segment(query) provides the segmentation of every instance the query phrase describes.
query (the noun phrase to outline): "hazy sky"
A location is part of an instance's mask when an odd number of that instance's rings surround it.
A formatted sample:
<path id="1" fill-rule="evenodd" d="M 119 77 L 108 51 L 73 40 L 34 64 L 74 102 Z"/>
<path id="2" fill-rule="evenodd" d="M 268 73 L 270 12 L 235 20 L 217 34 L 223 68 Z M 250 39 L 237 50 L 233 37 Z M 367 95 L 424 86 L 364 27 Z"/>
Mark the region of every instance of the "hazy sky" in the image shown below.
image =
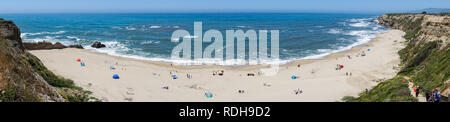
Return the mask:
<path id="1" fill-rule="evenodd" d="M 450 0 L 1 0 L 0 13 L 85 13 L 124 12 L 259 12 L 278 12 L 283 11 L 294 12 L 298 11 L 317 12 L 355 12 L 359 13 L 370 12 L 398 12 L 414 10 L 426 8 L 446 8 L 450 7 Z"/>

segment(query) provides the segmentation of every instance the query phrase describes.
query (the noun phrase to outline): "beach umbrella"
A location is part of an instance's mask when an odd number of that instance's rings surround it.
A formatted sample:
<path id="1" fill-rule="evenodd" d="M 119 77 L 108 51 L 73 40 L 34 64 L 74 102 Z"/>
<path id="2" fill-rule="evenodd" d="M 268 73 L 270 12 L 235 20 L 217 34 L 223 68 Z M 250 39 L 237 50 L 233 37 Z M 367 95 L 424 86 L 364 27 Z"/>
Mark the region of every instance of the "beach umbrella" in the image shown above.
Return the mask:
<path id="1" fill-rule="evenodd" d="M 294 74 L 291 78 L 292 80 L 293 78 L 293 80 L 297 78 Z"/>
<path id="2" fill-rule="evenodd" d="M 81 62 L 81 66 L 84 67 L 85 65 L 85 63 L 83 62 Z"/>
<path id="3" fill-rule="evenodd" d="M 172 75 L 173 80 L 174 79 L 175 79 L 179 78 L 175 75 Z"/>
<path id="4" fill-rule="evenodd" d="M 114 74 L 113 77 L 113 79 L 119 79 L 119 75 L 118 74 Z"/>
<path id="5" fill-rule="evenodd" d="M 81 62 L 81 59 L 79 58 L 75 61 L 80 62 Z"/>
<path id="6" fill-rule="evenodd" d="M 371 49 L 368 49 L 368 51 L 371 51 Z"/>
<path id="7" fill-rule="evenodd" d="M 205 93 L 205 97 L 208 98 L 212 98 L 213 96 L 214 95 L 210 92 L 206 92 L 208 93 Z"/>

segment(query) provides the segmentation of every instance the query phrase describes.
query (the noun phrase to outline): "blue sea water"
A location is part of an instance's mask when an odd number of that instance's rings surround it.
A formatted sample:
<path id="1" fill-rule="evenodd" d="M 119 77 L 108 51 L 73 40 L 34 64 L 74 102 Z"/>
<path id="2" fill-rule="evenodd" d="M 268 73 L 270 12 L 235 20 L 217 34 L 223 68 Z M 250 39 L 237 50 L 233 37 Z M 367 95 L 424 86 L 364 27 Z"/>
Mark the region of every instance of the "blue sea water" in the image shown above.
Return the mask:
<path id="1" fill-rule="evenodd" d="M 72 44 L 80 44 L 90 50 L 108 54 L 148 60 L 183 62 L 169 59 L 172 50 L 178 43 L 171 42 L 171 36 L 174 31 L 180 29 L 188 30 L 193 36 L 193 30 L 194 22 L 202 22 L 204 32 L 210 29 L 215 29 L 220 31 L 241 29 L 245 31 L 250 29 L 257 30 L 279 30 L 280 59 L 283 61 L 278 63 L 285 63 L 293 60 L 306 59 L 316 59 L 321 58 L 329 54 L 349 49 L 355 46 L 369 42 L 377 34 L 386 31 L 386 28 L 378 25 L 376 19 L 378 15 L 370 14 L 335 14 L 313 13 L 186 13 L 180 14 L 170 13 L 160 14 L 0 14 L 0 18 L 14 21 L 20 28 L 22 33 L 21 36 L 24 42 L 38 42 L 43 40 L 55 43 L 60 42 L 67 45 Z M 100 41 L 108 47 L 106 48 L 96 49 L 89 47 L 94 41 Z M 214 62 L 217 64 L 224 65 L 229 65 L 237 63 Z"/>

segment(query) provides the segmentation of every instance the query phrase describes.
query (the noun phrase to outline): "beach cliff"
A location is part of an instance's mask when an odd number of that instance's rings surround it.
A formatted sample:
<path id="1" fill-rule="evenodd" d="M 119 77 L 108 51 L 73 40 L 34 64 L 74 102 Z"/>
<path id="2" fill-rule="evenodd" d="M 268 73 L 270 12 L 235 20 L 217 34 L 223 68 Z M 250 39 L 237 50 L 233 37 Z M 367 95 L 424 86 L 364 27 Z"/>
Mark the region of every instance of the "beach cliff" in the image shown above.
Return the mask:
<path id="1" fill-rule="evenodd" d="M 372 89 L 372 90 L 361 93 L 359 98 L 347 97 L 344 98 L 345 101 L 377 101 L 381 102 L 396 101 L 418 101 L 418 99 L 412 96 L 408 87 L 412 87 L 419 86 L 423 88 L 421 94 L 425 96 L 425 92 L 435 90 L 436 88 L 440 91 L 442 96 L 448 96 L 450 85 L 450 52 L 449 48 L 450 38 L 450 14 L 388 14 L 378 17 L 379 24 L 395 29 L 399 29 L 406 33 L 404 37 L 407 41 L 404 48 L 398 52 L 401 59 L 401 67 L 396 77 L 379 84 Z"/>
<path id="2" fill-rule="evenodd" d="M 3 102 L 54 102 L 77 101 L 87 101 L 88 97 L 84 90 L 75 86 L 73 81 L 57 76 L 46 68 L 39 59 L 30 53 L 28 53 L 22 42 L 20 35 L 20 29 L 11 21 L 0 19 L 0 101 Z"/>

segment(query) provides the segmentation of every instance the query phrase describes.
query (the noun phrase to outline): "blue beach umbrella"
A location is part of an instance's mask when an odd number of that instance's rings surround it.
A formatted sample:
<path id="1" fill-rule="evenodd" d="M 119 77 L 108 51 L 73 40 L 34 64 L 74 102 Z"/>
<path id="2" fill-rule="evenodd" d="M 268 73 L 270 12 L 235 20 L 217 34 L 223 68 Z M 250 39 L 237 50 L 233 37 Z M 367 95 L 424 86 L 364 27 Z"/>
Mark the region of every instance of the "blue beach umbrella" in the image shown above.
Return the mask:
<path id="1" fill-rule="evenodd" d="M 175 75 L 172 75 L 173 80 L 174 79 L 175 79 L 179 78 Z"/>
<path id="2" fill-rule="evenodd" d="M 293 80 L 297 78 L 294 74 L 291 78 L 292 80 L 293 78 Z"/>
<path id="3" fill-rule="evenodd" d="M 118 74 L 114 74 L 113 77 L 113 79 L 119 79 L 119 75 Z"/>
<path id="4" fill-rule="evenodd" d="M 208 98 L 212 98 L 213 96 L 214 95 L 210 92 L 206 92 L 208 93 L 205 93 L 205 97 Z"/>

